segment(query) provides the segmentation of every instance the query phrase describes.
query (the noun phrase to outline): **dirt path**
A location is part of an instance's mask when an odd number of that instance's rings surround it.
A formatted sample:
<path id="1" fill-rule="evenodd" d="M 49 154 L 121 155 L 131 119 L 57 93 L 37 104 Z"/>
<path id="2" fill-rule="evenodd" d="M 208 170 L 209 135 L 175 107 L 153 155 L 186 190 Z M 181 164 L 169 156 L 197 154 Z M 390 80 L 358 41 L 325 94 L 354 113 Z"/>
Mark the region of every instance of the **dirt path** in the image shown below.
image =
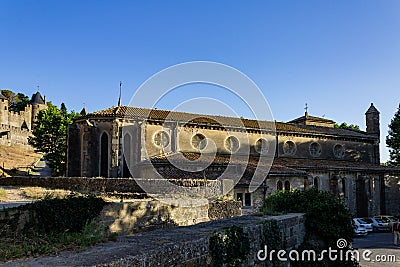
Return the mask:
<path id="1" fill-rule="evenodd" d="M 4 186 L 0 186 L 0 188 L 4 189 L 6 193 L 6 197 L 0 198 L 0 209 L 9 208 L 20 206 L 25 204 L 30 203 L 33 201 L 31 198 L 26 197 L 22 189 L 16 187 Z"/>
<path id="2" fill-rule="evenodd" d="M 27 198 L 23 190 L 17 187 L 4 186 L 0 186 L 0 188 L 1 188 L 5 189 L 6 193 L 6 197 L 1 199 L 0 200 L 1 203 L 5 202 L 24 201 L 28 201 L 32 199 Z"/>

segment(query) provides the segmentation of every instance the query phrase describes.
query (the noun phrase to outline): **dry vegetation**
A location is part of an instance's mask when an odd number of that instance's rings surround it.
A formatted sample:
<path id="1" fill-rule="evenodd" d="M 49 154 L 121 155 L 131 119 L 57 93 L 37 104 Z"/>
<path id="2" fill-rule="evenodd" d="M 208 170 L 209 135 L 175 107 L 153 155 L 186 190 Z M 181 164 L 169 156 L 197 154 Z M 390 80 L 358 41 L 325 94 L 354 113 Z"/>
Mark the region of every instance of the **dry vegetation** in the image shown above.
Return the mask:
<path id="1" fill-rule="evenodd" d="M 63 198 L 71 194 L 71 191 L 67 190 L 57 189 L 48 189 L 40 187 L 23 187 L 21 189 L 26 197 L 30 199 L 35 199 L 56 198 Z"/>
<path id="2" fill-rule="evenodd" d="M 39 159 L 43 156 L 42 155 L 31 150 L 23 149 L 24 148 L 15 147 L 0 145 L 0 176 L 4 174 L 5 176 L 18 175 L 25 175 L 29 167 Z M 3 168 L 4 165 L 4 170 Z"/>
<path id="3" fill-rule="evenodd" d="M 0 188 L 0 201 L 7 199 L 7 193 L 5 189 L 4 188 Z"/>

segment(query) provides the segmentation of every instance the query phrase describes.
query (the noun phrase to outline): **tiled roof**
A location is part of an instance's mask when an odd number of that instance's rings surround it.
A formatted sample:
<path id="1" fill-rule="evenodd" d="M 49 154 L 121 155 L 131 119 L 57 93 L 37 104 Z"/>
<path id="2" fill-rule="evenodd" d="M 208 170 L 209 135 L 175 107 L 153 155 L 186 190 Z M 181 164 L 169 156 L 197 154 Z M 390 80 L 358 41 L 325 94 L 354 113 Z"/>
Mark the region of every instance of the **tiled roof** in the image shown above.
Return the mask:
<path id="1" fill-rule="evenodd" d="M 276 130 L 279 134 L 279 132 L 295 133 L 312 134 L 321 135 L 338 136 L 352 138 L 363 138 L 372 139 L 372 137 L 365 132 L 357 130 L 349 129 L 334 128 L 317 126 L 311 125 L 304 125 L 292 124 L 288 123 L 276 122 Z"/>
<path id="2" fill-rule="evenodd" d="M 400 172 L 400 169 L 392 167 L 387 167 L 376 164 L 361 162 L 354 162 L 342 160 L 330 160 L 308 159 L 285 158 L 275 158 L 274 163 L 292 168 L 304 170 L 349 170 L 372 171 L 395 172 Z"/>
<path id="3" fill-rule="evenodd" d="M 375 107 L 372 102 L 369 108 L 366 113 L 366 114 L 373 113 L 378 113 L 379 115 L 379 112 Z"/>
<path id="4" fill-rule="evenodd" d="M 300 117 L 288 122 L 289 123 L 294 123 L 303 122 L 307 120 L 314 121 L 316 121 L 331 124 L 336 123 L 332 120 L 323 118 L 312 116 L 311 116 L 307 114 L 307 115 Z"/>
<path id="5" fill-rule="evenodd" d="M 221 154 L 213 155 L 208 156 L 203 154 L 200 162 L 197 160 L 200 160 L 200 154 L 191 152 L 181 152 L 167 156 L 163 154 L 156 156 L 150 158 L 151 163 L 156 165 L 170 165 L 168 158 L 172 161 L 176 161 L 178 159 L 182 156 L 189 160 L 194 162 L 196 159 L 196 163 L 203 165 L 202 163 L 212 162 L 211 167 L 223 167 L 221 173 L 225 171 L 225 167 L 229 164 L 231 164 L 245 168 L 246 168 L 244 176 L 248 177 L 252 177 L 257 166 L 258 167 L 265 170 L 266 174 L 268 171 L 268 166 L 258 166 L 259 162 L 259 158 L 251 156 L 236 156 L 232 157 L 232 159 L 230 155 L 225 155 Z M 277 163 L 273 163 L 269 171 L 269 175 L 284 175 L 303 176 L 307 173 L 304 171 L 286 167 Z M 198 174 L 203 178 L 204 172 L 199 172 Z M 189 172 L 192 174 L 194 172 Z"/>
<path id="6" fill-rule="evenodd" d="M 85 107 L 81 110 L 80 115 L 83 116 L 84 116 L 88 114 L 88 113 Z"/>
<path id="7" fill-rule="evenodd" d="M 151 161 L 159 174 L 165 178 L 172 179 L 218 179 L 225 171 L 229 163 L 241 167 L 244 171 L 238 182 L 238 186 L 248 186 L 253 178 L 256 168 L 260 168 L 262 174 L 265 168 L 265 177 L 287 176 L 300 177 L 308 177 L 307 171 L 314 170 L 361 171 L 374 171 L 400 174 L 400 168 L 384 167 L 379 165 L 357 162 L 326 160 L 297 159 L 289 158 L 275 158 L 269 172 L 267 166 L 257 166 L 259 158 L 257 157 L 238 156 L 233 159 L 228 155 L 219 154 L 215 156 L 209 156 L 214 158 L 210 166 L 201 171 L 195 172 L 191 172 L 180 169 L 171 164 L 166 155 L 160 155 L 152 157 L 148 160 L 143 162 L 144 163 Z M 186 158 L 193 161 L 200 159 L 200 153 L 181 153 L 169 155 L 171 161 L 177 160 L 179 156 L 183 155 Z M 210 162 L 208 157 L 203 155 L 204 162 L 199 163 Z"/>
<path id="8" fill-rule="evenodd" d="M 304 134 L 323 135 L 339 136 L 351 138 L 361 138 L 374 139 L 365 132 L 351 129 L 341 129 L 317 126 L 303 125 L 279 122 L 273 122 L 247 119 L 222 116 L 208 115 L 195 114 L 183 112 L 170 111 L 154 109 L 141 108 L 135 107 L 121 106 L 119 107 L 114 107 L 88 114 L 85 116 L 81 116 L 77 121 L 89 119 L 98 117 L 121 118 L 144 119 L 164 121 L 165 120 L 171 121 L 190 122 L 212 126 L 239 127 L 246 127 L 247 129 L 262 130 L 267 130 L 276 129 L 277 132 L 296 133 Z"/>

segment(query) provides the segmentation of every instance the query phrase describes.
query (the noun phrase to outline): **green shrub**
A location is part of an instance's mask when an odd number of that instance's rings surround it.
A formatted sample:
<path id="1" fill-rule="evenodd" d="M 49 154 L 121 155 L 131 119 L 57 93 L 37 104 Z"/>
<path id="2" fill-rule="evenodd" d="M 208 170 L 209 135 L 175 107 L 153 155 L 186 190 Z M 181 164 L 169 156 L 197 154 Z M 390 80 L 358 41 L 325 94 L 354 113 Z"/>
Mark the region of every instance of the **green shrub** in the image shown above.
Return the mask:
<path id="1" fill-rule="evenodd" d="M 351 219 L 352 217 L 348 209 L 339 198 L 332 196 L 329 192 L 323 191 L 319 191 L 314 188 L 302 191 L 298 190 L 290 191 L 277 191 L 273 194 L 267 197 L 263 204 L 262 211 L 266 213 L 269 212 L 279 212 L 306 213 L 306 226 L 308 237 L 316 237 L 325 243 L 325 245 L 335 247 L 338 239 L 342 238 L 346 239 L 348 244 L 351 244 L 353 235 L 353 229 L 351 223 Z"/>
<path id="2" fill-rule="evenodd" d="M 44 233 L 49 233 L 56 232 L 60 233 L 67 232 L 81 232 L 87 224 L 91 222 L 96 217 L 99 215 L 105 204 L 103 199 L 93 196 L 77 196 L 73 194 L 63 198 L 46 199 L 32 203 L 29 208 L 32 212 L 31 213 L 32 218 L 25 228 L 25 231 L 32 231 Z"/>
<path id="3" fill-rule="evenodd" d="M 352 217 L 348 209 L 340 199 L 325 191 L 319 191 L 314 188 L 303 191 L 298 190 L 290 191 L 277 191 L 265 199 L 262 209 L 263 214 L 282 212 L 287 213 L 305 213 L 306 217 L 305 226 L 306 224 L 306 236 L 302 245 L 296 250 L 300 252 L 304 250 L 315 250 L 318 256 L 325 249 L 329 247 L 339 250 L 336 243 L 338 239 L 342 238 L 347 241 L 348 247 L 343 248 L 343 252 L 347 251 L 352 241 L 353 234 L 353 230 L 351 222 Z M 295 267 L 307 267 L 328 266 L 330 267 L 359 266 L 358 262 L 354 260 L 341 260 L 332 261 L 325 257 L 323 261 L 297 261 L 290 263 Z"/>
<path id="4" fill-rule="evenodd" d="M 249 239 L 247 234 L 243 232 L 243 228 L 234 225 L 224 230 L 224 233 L 217 232 L 212 234 L 210 238 L 210 250 L 213 261 L 213 266 L 223 266 L 224 263 L 227 266 L 240 266 L 245 261 L 250 250 L 250 246 Z"/>

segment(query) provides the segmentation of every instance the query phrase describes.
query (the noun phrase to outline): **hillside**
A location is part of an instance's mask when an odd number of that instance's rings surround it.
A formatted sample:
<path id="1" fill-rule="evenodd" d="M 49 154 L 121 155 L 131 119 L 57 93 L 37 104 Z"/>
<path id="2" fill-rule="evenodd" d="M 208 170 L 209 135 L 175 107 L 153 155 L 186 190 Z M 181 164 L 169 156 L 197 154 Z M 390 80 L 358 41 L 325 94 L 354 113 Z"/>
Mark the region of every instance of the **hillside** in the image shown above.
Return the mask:
<path id="1" fill-rule="evenodd" d="M 0 176 L 4 174 L 5 176 L 16 175 L 26 175 L 28 168 L 33 165 L 36 161 L 42 157 L 42 155 L 31 150 L 24 149 L 19 147 L 16 147 L 0 145 Z M 4 170 L 3 168 L 4 165 Z"/>

